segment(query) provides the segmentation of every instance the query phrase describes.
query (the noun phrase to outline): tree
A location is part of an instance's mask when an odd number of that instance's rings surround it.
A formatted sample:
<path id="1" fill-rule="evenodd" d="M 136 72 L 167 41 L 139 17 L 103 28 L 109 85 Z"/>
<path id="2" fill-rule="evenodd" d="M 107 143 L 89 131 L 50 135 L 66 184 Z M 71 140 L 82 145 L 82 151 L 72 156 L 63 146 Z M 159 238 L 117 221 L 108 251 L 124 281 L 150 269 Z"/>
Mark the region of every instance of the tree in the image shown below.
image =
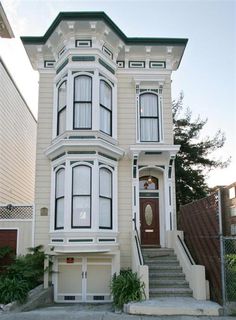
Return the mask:
<path id="1" fill-rule="evenodd" d="M 183 94 L 181 93 L 179 98 L 176 102 L 174 99 L 172 106 L 174 129 L 174 144 L 181 145 L 180 150 L 176 157 L 175 163 L 176 187 L 176 192 L 177 210 L 179 210 L 180 205 L 183 205 L 206 196 L 209 192 L 209 188 L 205 180 L 207 172 L 215 168 L 225 168 L 229 163 L 230 159 L 223 161 L 219 159 L 214 159 L 210 156 L 212 152 L 223 147 L 225 142 L 225 135 L 219 129 L 213 137 L 199 138 L 203 128 L 207 124 L 207 119 L 203 120 L 198 116 L 198 118 L 192 121 L 192 112 L 187 108 L 183 113 Z"/>

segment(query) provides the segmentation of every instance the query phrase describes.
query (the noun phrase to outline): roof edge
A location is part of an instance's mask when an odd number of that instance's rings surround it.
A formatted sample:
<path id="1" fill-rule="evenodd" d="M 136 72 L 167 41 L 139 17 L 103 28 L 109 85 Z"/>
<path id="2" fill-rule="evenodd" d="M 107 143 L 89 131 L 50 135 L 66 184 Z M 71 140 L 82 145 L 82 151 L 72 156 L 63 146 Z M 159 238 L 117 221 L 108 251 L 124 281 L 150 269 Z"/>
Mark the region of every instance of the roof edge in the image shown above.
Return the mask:
<path id="1" fill-rule="evenodd" d="M 104 21 L 123 41 L 127 45 L 169 45 L 173 46 L 178 45 L 186 46 L 188 39 L 184 38 L 164 38 L 142 37 L 143 38 L 135 37 L 127 37 L 111 19 L 107 16 L 105 12 L 99 11 L 90 11 L 88 12 L 60 12 L 51 25 L 44 35 L 45 36 L 22 36 L 21 39 L 24 45 L 45 44 L 49 38 L 61 21 L 66 20 L 72 20 L 76 19 L 85 20 L 91 19 L 100 20 Z"/>

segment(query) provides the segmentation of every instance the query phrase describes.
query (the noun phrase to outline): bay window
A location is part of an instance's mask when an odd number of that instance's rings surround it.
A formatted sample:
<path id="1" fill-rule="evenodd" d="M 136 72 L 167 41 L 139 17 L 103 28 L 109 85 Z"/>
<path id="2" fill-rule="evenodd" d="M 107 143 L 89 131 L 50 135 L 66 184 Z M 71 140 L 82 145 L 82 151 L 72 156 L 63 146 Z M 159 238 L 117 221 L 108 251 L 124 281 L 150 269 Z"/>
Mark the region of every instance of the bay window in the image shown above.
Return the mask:
<path id="1" fill-rule="evenodd" d="M 112 229 L 112 173 L 109 169 L 103 168 L 100 169 L 99 180 L 99 228 L 102 229 Z"/>
<path id="2" fill-rule="evenodd" d="M 158 101 L 158 97 L 156 94 L 150 93 L 144 93 L 140 95 L 139 111 L 140 123 L 140 141 L 143 142 L 156 142 L 160 141 L 159 134 L 159 118 Z"/>
<path id="3" fill-rule="evenodd" d="M 112 89 L 110 85 L 105 81 L 104 80 L 100 80 L 100 130 L 105 133 L 109 135 L 112 135 Z"/>
<path id="4" fill-rule="evenodd" d="M 73 124 L 74 129 L 92 129 L 92 78 L 89 76 L 85 75 L 82 75 L 75 77 L 74 82 L 74 126 Z"/>
<path id="5" fill-rule="evenodd" d="M 65 131 L 66 129 L 66 118 L 67 94 L 67 82 L 65 81 L 63 82 L 62 82 L 58 89 L 58 95 L 57 114 L 57 135 L 59 135 Z"/>
<path id="6" fill-rule="evenodd" d="M 65 186 L 65 170 L 66 169 L 62 168 L 58 170 L 55 175 L 55 229 L 63 229 L 64 227 L 64 210 Z"/>
<path id="7" fill-rule="evenodd" d="M 91 167 L 84 165 L 78 165 L 72 168 L 72 228 L 91 228 Z"/>

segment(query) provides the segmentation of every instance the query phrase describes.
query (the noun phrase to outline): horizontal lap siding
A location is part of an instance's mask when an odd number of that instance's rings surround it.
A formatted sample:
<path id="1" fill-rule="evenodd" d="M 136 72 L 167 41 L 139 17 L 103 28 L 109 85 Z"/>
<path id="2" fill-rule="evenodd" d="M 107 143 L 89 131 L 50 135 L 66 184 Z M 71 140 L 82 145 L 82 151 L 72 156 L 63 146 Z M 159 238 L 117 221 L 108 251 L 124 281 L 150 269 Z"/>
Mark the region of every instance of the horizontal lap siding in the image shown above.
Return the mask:
<path id="1" fill-rule="evenodd" d="M 49 243 L 49 228 L 50 206 L 51 182 L 51 167 L 50 162 L 44 153 L 47 147 L 51 144 L 52 136 L 52 125 L 53 103 L 53 86 L 54 74 L 41 74 L 40 77 L 39 98 L 38 124 L 37 144 L 36 165 L 36 176 L 35 199 L 35 222 L 36 226 L 35 235 L 35 245 L 41 244 L 45 246 Z M 40 209 L 43 207 L 48 208 L 48 216 L 40 216 Z"/>
<path id="2" fill-rule="evenodd" d="M 36 150 L 36 122 L 8 74 L 0 61 L 0 63 L 0 140 L 0 203 L 3 204 L 13 203 L 11 204 L 29 203 L 33 203 L 34 197 L 35 156 Z"/>

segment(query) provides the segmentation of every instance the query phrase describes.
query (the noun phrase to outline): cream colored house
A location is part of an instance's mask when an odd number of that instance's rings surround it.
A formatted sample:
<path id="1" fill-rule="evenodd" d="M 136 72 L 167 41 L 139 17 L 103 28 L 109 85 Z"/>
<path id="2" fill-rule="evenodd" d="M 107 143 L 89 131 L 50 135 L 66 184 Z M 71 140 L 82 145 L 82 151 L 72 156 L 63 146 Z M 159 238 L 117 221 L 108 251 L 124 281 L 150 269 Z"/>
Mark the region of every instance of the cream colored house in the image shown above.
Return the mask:
<path id="1" fill-rule="evenodd" d="M 0 247 L 8 245 L 14 249 L 16 254 L 26 254 L 27 248 L 32 246 L 32 232 L 33 210 L 35 174 L 36 140 L 36 131 L 37 123 L 28 106 L 13 79 L 6 65 L 0 55 L 0 154 Z M 0 2 L 0 38 L 10 38 L 14 37 L 12 30 L 3 8 Z"/>
<path id="2" fill-rule="evenodd" d="M 55 301 L 59 302 L 98 301 L 111 301 L 111 296 L 109 286 L 112 274 L 130 266 L 141 275 L 146 284 L 146 292 L 148 297 L 148 266 L 143 262 L 142 252 L 145 247 L 162 248 L 174 246 L 176 233 L 175 191 L 174 178 L 174 160 L 180 146 L 173 145 L 171 98 L 171 73 L 178 68 L 187 43 L 187 39 L 145 38 L 129 38 L 102 12 L 65 12 L 59 14 L 43 37 L 21 37 L 25 48 L 34 69 L 40 72 L 36 171 L 35 226 L 35 245 L 43 244 L 52 257 L 54 271 L 52 281 L 54 285 Z M 45 284 L 48 280 L 46 275 Z"/>

